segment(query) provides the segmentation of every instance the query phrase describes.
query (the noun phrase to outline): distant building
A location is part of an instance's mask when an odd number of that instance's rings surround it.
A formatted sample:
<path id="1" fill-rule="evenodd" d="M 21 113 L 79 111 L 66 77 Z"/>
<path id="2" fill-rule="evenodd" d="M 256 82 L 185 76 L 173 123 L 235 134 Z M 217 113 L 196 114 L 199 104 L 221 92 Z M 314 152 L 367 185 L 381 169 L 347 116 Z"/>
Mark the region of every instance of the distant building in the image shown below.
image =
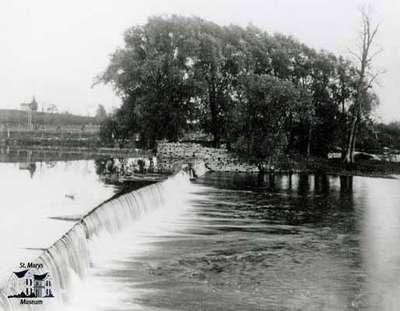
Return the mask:
<path id="1" fill-rule="evenodd" d="M 50 113 L 31 110 L 36 108 L 37 103 L 36 100 L 32 100 L 32 102 L 28 104 L 20 104 L 17 109 L 0 109 L 0 138 L 14 138 L 23 136 L 29 140 L 32 136 L 25 135 L 25 133 L 37 132 L 36 137 L 49 138 L 59 137 L 62 135 L 74 135 L 74 137 L 85 137 L 98 135 L 100 124 L 94 117 L 90 117 L 84 116 L 61 113 Z"/>
<path id="2" fill-rule="evenodd" d="M 37 111 L 38 109 L 38 104 L 35 98 L 35 96 L 33 96 L 32 101 L 29 103 L 21 103 L 20 105 L 20 109 L 24 111 Z"/>
<path id="3" fill-rule="evenodd" d="M 31 130 L 33 129 L 32 116 L 32 112 L 36 112 L 38 109 L 38 104 L 36 101 L 35 97 L 33 95 L 32 101 L 29 103 L 21 103 L 20 105 L 20 109 L 27 112 L 27 126 L 29 130 Z"/>

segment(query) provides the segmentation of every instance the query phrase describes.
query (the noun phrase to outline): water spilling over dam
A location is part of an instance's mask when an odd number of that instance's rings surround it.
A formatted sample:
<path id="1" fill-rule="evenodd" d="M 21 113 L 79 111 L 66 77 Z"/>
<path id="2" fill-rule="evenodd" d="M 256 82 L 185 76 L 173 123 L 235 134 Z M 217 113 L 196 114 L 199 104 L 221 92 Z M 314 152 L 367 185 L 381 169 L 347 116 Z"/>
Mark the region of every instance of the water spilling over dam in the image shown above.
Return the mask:
<path id="1" fill-rule="evenodd" d="M 255 311 L 280 309 L 289 310 L 397 310 L 399 288 L 398 284 L 400 251 L 398 244 L 399 211 L 397 207 L 399 179 L 299 174 L 268 176 L 261 180 L 254 175 L 213 173 L 191 182 L 185 173 L 180 173 L 162 182 L 128 193 L 97 207 L 76 223 L 55 243 L 34 259 L 34 263 L 43 264 L 42 271 L 51 273 L 54 283 L 54 298 L 43 299 L 43 305 L 18 305 L 18 299 L 8 299 L 5 291 L 0 298 L 0 306 L 6 310 L 96 311 L 103 310 L 160 310 Z"/>
<path id="2" fill-rule="evenodd" d="M 53 310 L 68 301 L 72 279 L 83 278 L 93 262 L 93 251 L 96 247 L 96 243 L 101 246 L 107 236 L 113 237 L 130 226 L 137 220 L 148 213 L 168 204 L 172 197 L 174 201 L 169 204 L 179 205 L 178 196 L 171 195 L 172 192 L 176 193 L 177 188 L 182 190 L 189 182 L 188 176 L 184 173 L 180 173 L 165 181 L 145 187 L 118 197 L 102 204 L 90 211 L 67 232 L 49 248 L 45 249 L 42 253 L 34 262 L 42 267 L 41 271 L 52 274 L 53 283 L 54 299 L 39 307 Z M 6 299 L 8 288 L 3 288 L 0 297 L 0 306 L 5 310 L 16 310 L 27 306 L 20 306 L 20 299 Z"/>

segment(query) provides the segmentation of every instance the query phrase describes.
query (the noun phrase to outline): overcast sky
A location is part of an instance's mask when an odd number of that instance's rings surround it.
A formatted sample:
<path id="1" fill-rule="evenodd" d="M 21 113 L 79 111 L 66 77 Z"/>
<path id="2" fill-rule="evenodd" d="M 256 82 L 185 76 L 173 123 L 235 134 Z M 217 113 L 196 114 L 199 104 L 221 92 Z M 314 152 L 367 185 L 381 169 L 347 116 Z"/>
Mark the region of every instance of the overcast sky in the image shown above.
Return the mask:
<path id="1" fill-rule="evenodd" d="M 278 32 L 292 35 L 314 48 L 327 50 L 350 57 L 347 48 L 354 48 L 360 21 L 358 7 L 363 3 L 372 3 L 376 20 L 382 23 L 381 30 L 378 40 L 379 46 L 385 50 L 376 61 L 378 69 L 385 69 L 386 73 L 380 77 L 380 86 L 376 89 L 382 101 L 378 113 L 385 121 L 400 120 L 400 1 L 395 0 L 211 0 L 36 0 L 0 0 L 0 108 L 15 108 L 22 102 L 28 102 L 34 94 L 40 105 L 56 104 L 61 111 L 84 114 L 93 114 L 98 104 L 103 104 L 109 111 L 121 103 L 109 86 L 98 86 L 91 88 L 94 77 L 106 68 L 110 55 L 118 46 L 122 46 L 122 34 L 129 26 L 146 23 L 148 16 L 174 13 L 185 15 L 197 15 L 220 24 L 238 24 L 244 26 L 251 23 L 271 33 Z"/>

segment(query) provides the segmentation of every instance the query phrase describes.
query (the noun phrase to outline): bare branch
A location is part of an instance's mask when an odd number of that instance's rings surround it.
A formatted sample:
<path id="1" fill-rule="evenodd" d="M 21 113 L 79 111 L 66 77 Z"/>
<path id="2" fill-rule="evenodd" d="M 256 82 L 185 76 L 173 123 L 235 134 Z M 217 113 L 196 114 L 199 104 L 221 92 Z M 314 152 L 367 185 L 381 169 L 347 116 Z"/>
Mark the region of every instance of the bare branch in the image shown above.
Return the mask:
<path id="1" fill-rule="evenodd" d="M 370 36 L 370 40 L 371 44 L 372 42 L 375 38 L 379 30 L 380 26 L 380 24 L 377 24 L 375 28 Z"/>
<path id="2" fill-rule="evenodd" d="M 380 74 L 380 72 L 376 72 L 378 73 L 373 74 L 367 83 L 366 88 L 367 89 L 371 88 L 372 86 L 372 85 L 377 78 Z"/>
<path id="3" fill-rule="evenodd" d="M 348 53 L 352 55 L 354 57 L 359 61 L 361 62 L 362 60 L 360 56 L 355 52 L 350 49 L 348 49 Z"/>
<path id="4" fill-rule="evenodd" d="M 387 70 L 382 69 L 373 74 L 369 74 L 369 80 L 367 86 L 367 88 L 372 88 L 372 87 L 374 83 L 379 86 L 380 86 L 380 84 L 377 80 L 378 77 L 387 72 L 385 71 Z"/>
<path id="5" fill-rule="evenodd" d="M 384 51 L 384 50 L 383 48 L 379 48 L 379 50 L 373 53 L 367 60 L 369 62 L 370 62 L 376 57 Z"/>
<path id="6" fill-rule="evenodd" d="M 360 62 L 359 66 L 356 70 L 358 77 L 357 87 L 354 104 L 352 107 L 353 111 L 353 118 L 351 124 L 349 139 L 345 156 L 344 158 L 346 162 L 351 162 L 354 160 L 353 156 L 353 152 L 355 145 L 356 134 L 358 125 L 363 114 L 362 112 L 365 107 L 365 99 L 369 92 L 368 91 L 372 86 L 381 72 L 370 74 L 372 60 L 382 51 L 381 49 L 371 54 L 371 50 L 375 42 L 377 34 L 381 24 L 374 25 L 372 22 L 371 16 L 367 11 L 365 7 L 360 7 L 362 32 L 359 37 L 362 44 L 359 55 L 350 51 L 351 54 L 357 58 Z"/>

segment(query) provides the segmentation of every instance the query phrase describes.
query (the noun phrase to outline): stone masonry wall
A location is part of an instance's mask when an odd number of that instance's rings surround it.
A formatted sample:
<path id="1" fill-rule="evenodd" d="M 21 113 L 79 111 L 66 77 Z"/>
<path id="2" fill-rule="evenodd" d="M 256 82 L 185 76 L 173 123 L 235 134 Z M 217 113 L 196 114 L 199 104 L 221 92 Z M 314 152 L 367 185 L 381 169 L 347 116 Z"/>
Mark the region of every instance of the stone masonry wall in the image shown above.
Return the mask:
<path id="1" fill-rule="evenodd" d="M 180 162 L 184 163 L 195 159 L 202 160 L 208 168 L 214 171 L 237 172 L 257 172 L 258 170 L 256 166 L 241 161 L 236 157 L 228 152 L 226 148 L 216 148 L 204 147 L 199 144 L 191 143 L 173 143 L 159 142 L 157 145 L 157 152 L 158 164 L 161 169 L 168 170 L 173 165 Z"/>

